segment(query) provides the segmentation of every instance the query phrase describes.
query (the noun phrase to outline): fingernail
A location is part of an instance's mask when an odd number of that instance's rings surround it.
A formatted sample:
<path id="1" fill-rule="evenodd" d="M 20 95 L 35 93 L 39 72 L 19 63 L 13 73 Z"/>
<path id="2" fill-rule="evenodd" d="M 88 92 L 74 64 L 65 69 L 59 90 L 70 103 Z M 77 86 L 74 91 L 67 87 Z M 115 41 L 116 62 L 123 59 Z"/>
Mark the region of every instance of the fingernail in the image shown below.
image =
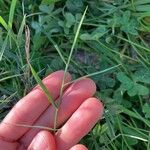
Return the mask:
<path id="1" fill-rule="evenodd" d="M 34 140 L 33 141 L 33 145 L 32 143 L 33 150 L 48 150 L 48 145 L 46 141 L 43 136 L 39 135 L 38 134 Z"/>

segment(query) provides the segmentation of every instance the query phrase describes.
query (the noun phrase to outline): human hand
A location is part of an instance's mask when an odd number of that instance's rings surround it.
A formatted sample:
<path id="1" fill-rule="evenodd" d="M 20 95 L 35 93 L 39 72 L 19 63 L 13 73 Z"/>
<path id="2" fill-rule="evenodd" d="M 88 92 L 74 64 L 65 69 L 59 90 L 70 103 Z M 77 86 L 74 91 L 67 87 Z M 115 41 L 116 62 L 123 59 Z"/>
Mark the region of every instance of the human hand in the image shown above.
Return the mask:
<path id="1" fill-rule="evenodd" d="M 100 118 L 103 112 L 103 107 L 100 101 L 95 98 L 92 98 L 96 90 L 95 83 L 90 79 L 83 79 L 78 81 L 67 87 L 63 94 L 61 106 L 59 107 L 57 125 L 58 130 L 54 135 L 47 130 L 36 128 L 29 128 L 21 126 L 16 126 L 17 124 L 21 124 L 37 126 L 44 126 L 53 128 L 54 116 L 54 109 L 47 99 L 42 89 L 38 86 L 33 89 L 30 93 L 23 98 L 16 104 L 5 118 L 0 125 L 0 150 L 62 150 L 86 150 L 86 147 L 80 144 L 76 145 L 82 137 L 86 135 Z M 46 86 L 55 100 L 58 98 L 59 94 L 64 73 L 63 71 L 58 71 L 53 73 L 44 79 L 43 82 Z M 71 75 L 68 73 L 66 77 L 65 84 L 71 80 Z"/>

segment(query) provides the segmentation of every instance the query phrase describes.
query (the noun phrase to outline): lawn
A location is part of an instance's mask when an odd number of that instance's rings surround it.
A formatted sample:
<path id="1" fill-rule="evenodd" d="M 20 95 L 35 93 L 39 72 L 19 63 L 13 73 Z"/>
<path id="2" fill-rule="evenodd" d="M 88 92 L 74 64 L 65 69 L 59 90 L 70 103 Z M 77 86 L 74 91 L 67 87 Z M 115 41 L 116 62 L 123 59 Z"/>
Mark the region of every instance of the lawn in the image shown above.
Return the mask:
<path id="1" fill-rule="evenodd" d="M 37 82 L 42 86 L 41 79 L 52 72 L 62 69 L 70 72 L 75 80 L 80 77 L 87 76 L 93 79 L 97 86 L 97 91 L 95 96 L 99 98 L 103 103 L 105 108 L 102 119 L 98 122 L 88 135 L 83 138 L 81 142 L 87 146 L 90 150 L 150 150 L 150 0 L 31 0 L 1 0 L 0 3 L 0 109 L 0 119 L 2 120 L 15 103 L 29 92 L 34 87 Z M 49 93 L 46 94 L 50 97 Z"/>

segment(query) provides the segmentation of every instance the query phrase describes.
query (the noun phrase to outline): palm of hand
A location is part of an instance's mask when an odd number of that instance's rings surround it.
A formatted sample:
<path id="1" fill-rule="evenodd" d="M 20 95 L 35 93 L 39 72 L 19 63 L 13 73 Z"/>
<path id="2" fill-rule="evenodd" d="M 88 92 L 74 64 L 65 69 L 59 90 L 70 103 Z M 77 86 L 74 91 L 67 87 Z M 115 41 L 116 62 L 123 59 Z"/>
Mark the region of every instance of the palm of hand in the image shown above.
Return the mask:
<path id="1" fill-rule="evenodd" d="M 95 98 L 91 98 L 94 94 L 96 90 L 95 84 L 92 80 L 88 79 L 84 79 L 74 83 L 66 88 L 62 98 L 62 102 L 58 112 L 57 128 L 61 127 L 56 133 L 52 135 L 49 131 L 37 128 L 29 128 L 21 126 L 16 126 L 17 124 L 21 124 L 37 126 L 44 126 L 53 128 L 54 116 L 54 109 L 48 102 L 46 97 L 40 87 L 36 87 L 26 96 L 19 101 L 13 108 L 0 125 L 0 150 L 26 150 L 24 149 L 33 150 L 31 149 L 40 150 L 87 150 L 83 145 L 76 145 L 82 137 L 86 135 L 95 124 L 101 116 L 103 111 L 103 107 L 99 100 Z M 58 71 L 53 73 L 44 79 L 43 82 L 46 85 L 54 99 L 58 98 L 64 73 L 63 71 Z M 67 74 L 65 83 L 70 82 L 71 78 L 70 74 Z"/>

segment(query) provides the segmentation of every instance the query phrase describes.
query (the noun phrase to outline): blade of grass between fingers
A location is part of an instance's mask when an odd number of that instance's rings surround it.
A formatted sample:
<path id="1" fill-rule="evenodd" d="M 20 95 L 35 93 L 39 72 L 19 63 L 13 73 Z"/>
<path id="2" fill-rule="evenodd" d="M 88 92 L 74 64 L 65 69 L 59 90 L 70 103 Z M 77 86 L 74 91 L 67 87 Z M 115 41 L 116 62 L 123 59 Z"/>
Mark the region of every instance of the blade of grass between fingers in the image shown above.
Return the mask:
<path id="1" fill-rule="evenodd" d="M 26 24 L 25 28 L 26 26 L 25 30 L 26 40 L 25 46 L 26 54 L 26 59 L 29 66 L 31 70 L 32 74 L 34 77 L 36 81 L 42 89 L 46 96 L 47 96 L 48 100 L 56 110 L 57 108 L 57 106 L 54 101 L 53 98 L 50 93 L 46 87 L 43 83 L 42 81 L 32 66 L 29 61 L 30 55 L 29 50 L 30 52 L 30 31 L 28 26 Z"/>
<path id="2" fill-rule="evenodd" d="M 48 101 L 52 104 L 54 108 L 57 108 L 57 106 L 54 101 L 50 93 L 46 87 L 43 83 L 41 79 L 40 79 L 38 75 L 34 69 L 31 65 L 32 64 L 29 64 L 32 74 L 34 77 L 36 81 L 40 86 L 46 95 L 48 99 Z"/>
<path id="3" fill-rule="evenodd" d="M 67 71 L 70 63 L 74 48 L 76 44 L 77 40 L 81 27 L 82 24 L 85 17 L 86 12 L 88 8 L 87 6 L 86 8 L 79 23 L 75 36 L 71 49 L 68 59 L 65 69 L 65 71 L 62 83 L 60 95 L 61 96 L 63 91 L 64 83 Z M 60 102 L 61 104 L 61 99 Z"/>
<path id="4" fill-rule="evenodd" d="M 74 48 L 76 44 L 77 40 L 78 37 L 80 32 L 81 26 L 85 17 L 86 12 L 88 8 L 88 6 L 87 6 L 82 16 L 77 29 L 73 42 L 70 52 L 67 63 L 65 68 L 64 75 L 61 86 L 60 94 L 58 104 L 58 108 L 60 106 L 62 99 L 63 90 L 64 86 L 64 83 L 68 68 L 70 63 Z M 58 109 L 55 111 L 54 124 L 54 131 L 56 129 L 57 123 Z"/>
<path id="5" fill-rule="evenodd" d="M 54 129 L 49 127 L 42 126 L 38 126 L 37 124 L 37 126 L 33 125 L 19 124 L 10 123 L 2 122 L 3 123 L 9 125 L 18 126 L 19 127 L 32 128 L 36 128 L 46 130 L 54 131 Z M 57 129 L 56 128 L 56 130 L 57 130 Z"/>
<path id="6" fill-rule="evenodd" d="M 79 80 L 90 77 L 94 76 L 105 73 L 119 67 L 123 65 L 121 64 L 117 64 L 119 65 L 116 65 L 112 67 L 108 68 L 104 70 L 99 71 L 92 73 L 86 75 L 72 81 L 65 84 L 66 85 L 64 86 L 69 85 Z"/>

